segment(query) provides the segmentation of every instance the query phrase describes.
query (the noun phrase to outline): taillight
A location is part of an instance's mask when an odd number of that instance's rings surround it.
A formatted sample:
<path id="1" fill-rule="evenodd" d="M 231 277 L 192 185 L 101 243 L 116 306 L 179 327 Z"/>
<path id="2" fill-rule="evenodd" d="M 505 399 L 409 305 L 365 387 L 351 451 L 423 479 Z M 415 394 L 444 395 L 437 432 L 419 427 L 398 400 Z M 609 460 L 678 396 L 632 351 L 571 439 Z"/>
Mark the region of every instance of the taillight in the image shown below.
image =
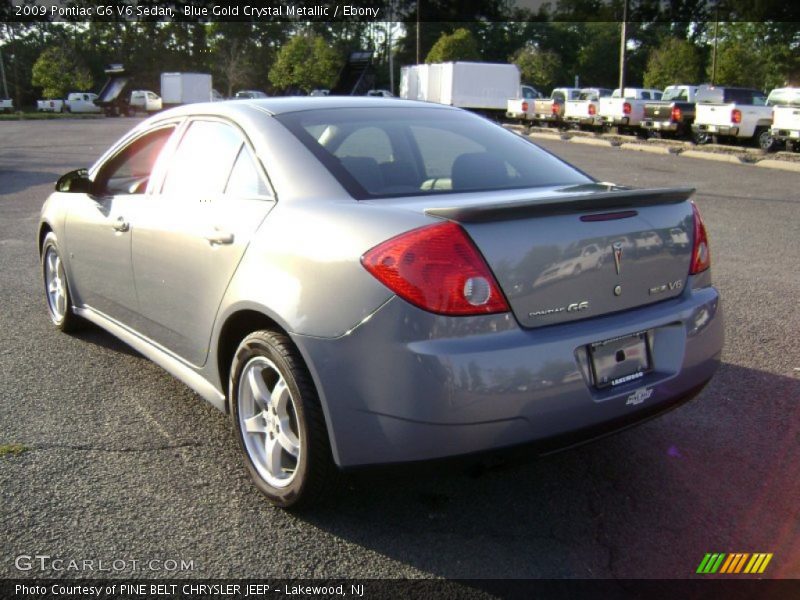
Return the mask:
<path id="1" fill-rule="evenodd" d="M 674 122 L 680 122 L 682 118 L 682 116 L 681 109 L 676 106 L 672 108 L 671 113 L 671 120 Z"/>
<path id="2" fill-rule="evenodd" d="M 507 312 L 509 308 L 487 264 L 464 230 L 457 223 L 445 222 L 410 231 L 390 239 L 367 251 L 361 258 L 362 265 L 376 278 L 403 299 L 427 311 L 447 315 L 474 315 Z"/>
<path id="3" fill-rule="evenodd" d="M 528 103 L 525 101 L 523 101 L 521 107 L 523 112 L 527 112 L 529 107 Z"/>
<path id="4" fill-rule="evenodd" d="M 553 115 L 558 115 L 559 113 L 559 105 L 555 103 L 553 103 L 551 110 Z"/>
<path id="5" fill-rule="evenodd" d="M 623 105 L 623 113 L 626 115 L 630 115 L 632 111 L 632 107 L 630 103 L 628 102 L 624 102 Z"/>
<path id="6" fill-rule="evenodd" d="M 740 110 L 738 109 L 733 109 L 731 113 L 731 122 L 734 124 L 739 124 L 741 123 L 742 115 Z"/>
<path id="7" fill-rule="evenodd" d="M 690 274 L 693 275 L 704 271 L 710 267 L 710 253 L 706 229 L 698 208 L 692 201 L 694 229 L 694 238 Z"/>
<path id="8" fill-rule="evenodd" d="M 588 113 L 590 116 L 594 116 L 596 113 L 596 107 L 592 104 L 591 103 L 588 107 Z"/>

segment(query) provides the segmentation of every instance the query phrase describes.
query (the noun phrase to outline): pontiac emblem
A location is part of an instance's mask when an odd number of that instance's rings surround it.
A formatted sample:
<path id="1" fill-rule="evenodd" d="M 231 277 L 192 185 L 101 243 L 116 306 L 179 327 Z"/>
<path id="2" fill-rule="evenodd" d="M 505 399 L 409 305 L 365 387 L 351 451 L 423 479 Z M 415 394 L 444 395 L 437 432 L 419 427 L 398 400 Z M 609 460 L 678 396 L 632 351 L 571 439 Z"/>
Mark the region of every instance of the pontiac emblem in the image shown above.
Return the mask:
<path id="1" fill-rule="evenodd" d="M 621 271 L 621 260 L 623 252 L 623 246 L 622 242 L 615 242 L 612 247 L 613 247 L 614 256 L 616 272 L 619 275 Z"/>

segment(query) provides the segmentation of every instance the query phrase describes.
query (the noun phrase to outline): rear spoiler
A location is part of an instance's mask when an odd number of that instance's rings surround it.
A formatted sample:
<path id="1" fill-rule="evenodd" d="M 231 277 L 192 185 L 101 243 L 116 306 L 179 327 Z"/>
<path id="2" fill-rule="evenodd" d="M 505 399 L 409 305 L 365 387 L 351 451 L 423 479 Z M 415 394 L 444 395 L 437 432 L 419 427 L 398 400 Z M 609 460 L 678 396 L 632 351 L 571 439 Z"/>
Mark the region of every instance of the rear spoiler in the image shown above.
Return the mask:
<path id="1" fill-rule="evenodd" d="M 571 193 L 567 191 L 553 196 L 528 200 L 505 202 L 494 202 L 469 206 L 460 206 L 424 209 L 427 215 L 440 217 L 459 222 L 481 222 L 530 217 L 538 217 L 579 213 L 593 211 L 615 209 L 634 209 L 640 207 L 680 203 L 689 199 L 695 192 L 695 188 L 655 188 L 647 189 L 608 191 L 593 193 Z"/>

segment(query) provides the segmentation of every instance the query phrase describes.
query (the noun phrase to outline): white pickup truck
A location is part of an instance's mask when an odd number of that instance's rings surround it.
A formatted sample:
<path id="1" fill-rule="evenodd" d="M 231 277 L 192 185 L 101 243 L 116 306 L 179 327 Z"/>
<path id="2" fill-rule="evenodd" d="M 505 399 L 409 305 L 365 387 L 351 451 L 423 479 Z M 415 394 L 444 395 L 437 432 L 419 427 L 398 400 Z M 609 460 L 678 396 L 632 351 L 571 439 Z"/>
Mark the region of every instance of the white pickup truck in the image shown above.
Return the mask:
<path id="1" fill-rule="evenodd" d="M 64 101 L 60 99 L 47 99 L 43 100 L 37 100 L 37 111 L 42 112 L 50 112 L 59 113 L 63 112 L 64 108 Z"/>
<path id="2" fill-rule="evenodd" d="M 0 99 L 0 112 L 12 112 L 14 108 L 13 104 L 13 100 L 9 99 Z"/>
<path id="3" fill-rule="evenodd" d="M 602 119 L 599 113 L 599 104 L 600 98 L 611 97 L 612 90 L 604 88 L 585 88 L 581 90 L 577 100 L 567 100 L 564 107 L 563 120 L 567 123 L 575 125 L 579 127 L 598 127 L 602 125 Z"/>
<path id="4" fill-rule="evenodd" d="M 695 120 L 692 126 L 696 143 L 704 143 L 710 139 L 716 142 L 721 138 L 736 140 L 750 140 L 766 151 L 772 149 L 775 144 L 770 131 L 772 123 L 772 107 L 767 105 L 767 96 L 757 89 L 711 86 L 702 86 L 697 95 Z"/>
<path id="5" fill-rule="evenodd" d="M 509 99 L 507 105 L 506 118 L 522 122 L 523 123 L 533 120 L 534 99 L 543 97 L 541 93 L 533 87 L 528 85 L 522 84 L 520 88 L 518 97 Z"/>
<path id="6" fill-rule="evenodd" d="M 779 88 L 772 91 L 768 98 L 767 103 L 773 107 L 773 120 L 771 130 L 772 137 L 777 143 L 784 142 L 788 151 L 800 150 L 800 88 Z"/>
<path id="7" fill-rule="evenodd" d="M 577 100 L 580 94 L 580 89 L 576 88 L 563 87 L 553 89 L 549 98 L 537 99 L 533 101 L 533 121 L 558 125 L 562 123 L 565 103 L 570 100 Z"/>
<path id="8" fill-rule="evenodd" d="M 645 115 L 645 103 L 654 100 L 662 100 L 662 90 L 642 88 L 625 88 L 623 94 L 616 88 L 610 97 L 601 98 L 599 102 L 599 112 L 604 126 L 608 128 L 616 126 L 620 132 L 624 130 L 637 130 L 640 126 Z"/>
<path id="9" fill-rule="evenodd" d="M 65 102 L 65 110 L 72 113 L 99 113 L 103 110 L 93 102 L 98 98 L 98 95 L 93 93 L 78 92 L 74 92 L 69 94 Z"/>

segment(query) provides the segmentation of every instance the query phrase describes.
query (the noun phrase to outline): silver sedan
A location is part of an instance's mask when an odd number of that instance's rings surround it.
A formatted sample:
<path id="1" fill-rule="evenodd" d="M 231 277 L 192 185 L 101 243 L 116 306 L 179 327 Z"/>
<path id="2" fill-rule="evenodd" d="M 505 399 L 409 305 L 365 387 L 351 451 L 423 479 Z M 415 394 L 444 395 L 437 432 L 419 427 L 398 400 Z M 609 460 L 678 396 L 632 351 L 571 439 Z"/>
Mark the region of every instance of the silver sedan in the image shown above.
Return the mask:
<path id="1" fill-rule="evenodd" d="M 69 332 L 87 321 L 102 327 L 169 371 L 216 407 L 230 413 L 246 465 L 256 485 L 275 505 L 299 507 L 324 497 L 340 468 L 432 459 L 527 444 L 547 450 L 594 438 L 656 415 L 697 395 L 718 367 L 723 341 L 720 298 L 711 282 L 707 231 L 687 188 L 636 190 L 599 182 L 524 139 L 480 117 L 454 108 L 392 99 L 319 97 L 273 99 L 197 104 L 166 111 L 141 123 L 88 168 L 64 175 L 42 208 L 38 240 L 49 316 L 56 327 Z"/>

